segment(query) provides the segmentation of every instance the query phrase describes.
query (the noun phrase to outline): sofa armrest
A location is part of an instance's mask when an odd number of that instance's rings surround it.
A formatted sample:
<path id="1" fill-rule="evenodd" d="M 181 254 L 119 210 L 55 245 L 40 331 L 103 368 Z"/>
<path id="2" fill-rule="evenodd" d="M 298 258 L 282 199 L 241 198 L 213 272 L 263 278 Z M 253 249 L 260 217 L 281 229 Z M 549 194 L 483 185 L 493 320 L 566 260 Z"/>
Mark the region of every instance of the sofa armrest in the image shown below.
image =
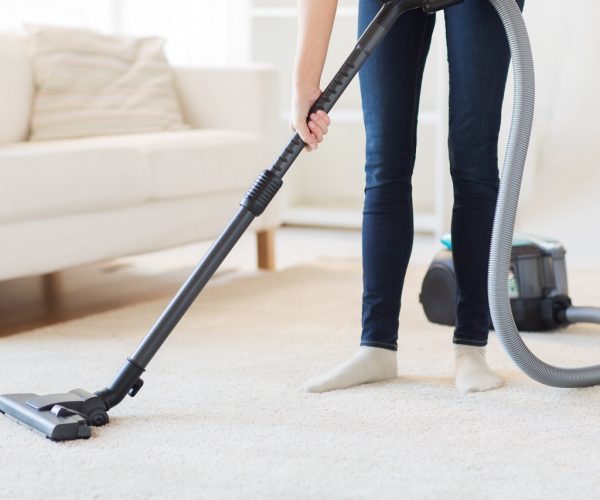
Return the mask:
<path id="1" fill-rule="evenodd" d="M 247 130 L 272 138 L 277 136 L 276 132 L 280 124 L 277 82 L 277 72 L 271 67 L 264 64 L 250 64 L 245 66 L 227 67 L 174 67 L 175 82 L 185 121 L 195 128 L 213 128 Z"/>

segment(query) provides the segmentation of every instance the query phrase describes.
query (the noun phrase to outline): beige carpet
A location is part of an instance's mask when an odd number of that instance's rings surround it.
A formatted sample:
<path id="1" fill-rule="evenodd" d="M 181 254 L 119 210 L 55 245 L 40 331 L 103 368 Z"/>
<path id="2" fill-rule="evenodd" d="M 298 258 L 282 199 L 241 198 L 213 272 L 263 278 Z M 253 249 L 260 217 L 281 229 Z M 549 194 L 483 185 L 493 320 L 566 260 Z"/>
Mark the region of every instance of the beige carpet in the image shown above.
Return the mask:
<path id="1" fill-rule="evenodd" d="M 206 290 L 149 368 L 141 394 L 111 411 L 111 425 L 95 431 L 92 440 L 55 444 L 4 418 L 0 419 L 0 497 L 9 499 L 38 498 L 165 498 L 477 498 L 594 498 L 600 490 L 600 388 L 560 390 L 538 385 L 519 373 L 507 359 L 494 337 L 490 346 L 490 361 L 507 379 L 506 389 L 478 395 L 459 396 L 451 382 L 450 329 L 428 325 L 416 298 L 423 269 L 410 269 L 401 320 L 400 377 L 391 382 L 320 395 L 302 393 L 300 386 L 306 378 L 338 363 L 355 351 L 359 335 L 360 267 L 356 261 L 321 261 L 311 265 L 240 280 Z M 157 301 L 1 339 L 0 392 L 57 392 L 79 386 L 95 391 L 110 379 L 161 310 L 166 301 Z M 565 334 L 527 335 L 528 344 L 547 361 L 570 365 L 600 362 L 600 327 L 572 327 Z M 573 297 L 579 305 L 600 303 L 600 271 L 571 273 Z"/>

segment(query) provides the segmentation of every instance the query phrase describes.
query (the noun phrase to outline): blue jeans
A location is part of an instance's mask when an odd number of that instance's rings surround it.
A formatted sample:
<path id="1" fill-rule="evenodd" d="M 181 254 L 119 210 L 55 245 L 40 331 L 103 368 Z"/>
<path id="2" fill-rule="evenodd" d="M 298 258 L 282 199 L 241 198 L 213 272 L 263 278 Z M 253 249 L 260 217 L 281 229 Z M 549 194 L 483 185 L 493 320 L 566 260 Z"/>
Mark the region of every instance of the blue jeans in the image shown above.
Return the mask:
<path id="1" fill-rule="evenodd" d="M 422 77 L 436 18 L 415 9 L 402 15 L 359 72 L 366 138 L 366 176 L 362 234 L 363 274 L 362 330 L 361 345 L 396 350 L 402 289 L 413 243 L 413 218 L 411 178 L 415 161 L 417 121 Z M 510 57 L 509 49 L 501 22 L 488 0 L 467 0 L 445 11 L 450 83 L 448 148 L 454 196 L 452 227 L 453 256 L 458 288 L 454 343 L 476 346 L 486 346 L 489 328 L 488 319 L 487 272 L 493 218 L 499 184 L 497 145 L 501 119 L 501 111 Z M 359 34 L 363 31 L 381 6 L 380 0 L 359 0 Z M 521 9 L 524 0 L 518 0 Z"/>

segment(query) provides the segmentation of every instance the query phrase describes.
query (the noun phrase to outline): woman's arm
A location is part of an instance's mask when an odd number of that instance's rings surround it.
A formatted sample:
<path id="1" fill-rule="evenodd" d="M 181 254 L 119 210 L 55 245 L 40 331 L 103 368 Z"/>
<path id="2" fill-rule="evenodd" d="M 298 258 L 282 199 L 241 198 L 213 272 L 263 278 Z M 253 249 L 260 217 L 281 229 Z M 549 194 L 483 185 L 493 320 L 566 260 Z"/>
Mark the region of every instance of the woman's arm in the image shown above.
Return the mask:
<path id="1" fill-rule="evenodd" d="M 307 151 L 315 150 L 327 132 L 330 120 L 327 114 L 321 111 L 308 117 L 310 108 L 321 94 L 320 81 L 331 35 L 337 7 L 337 0 L 298 0 L 298 11 L 297 44 L 294 64 L 293 83 L 293 92 L 291 116 L 291 127 L 298 132 L 303 141 L 307 144 Z"/>

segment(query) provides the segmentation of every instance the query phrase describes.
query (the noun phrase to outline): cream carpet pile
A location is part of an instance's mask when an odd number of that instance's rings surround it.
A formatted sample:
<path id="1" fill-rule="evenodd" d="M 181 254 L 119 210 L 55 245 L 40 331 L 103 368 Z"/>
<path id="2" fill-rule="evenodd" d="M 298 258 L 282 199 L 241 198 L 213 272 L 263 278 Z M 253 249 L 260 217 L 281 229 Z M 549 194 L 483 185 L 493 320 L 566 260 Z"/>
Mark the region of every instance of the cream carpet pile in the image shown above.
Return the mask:
<path id="1" fill-rule="evenodd" d="M 111 412 L 112 423 L 95 431 L 92 440 L 55 444 L 9 420 L 0 417 L 0 497 L 9 499 L 38 498 L 165 498 L 446 498 L 595 498 L 600 493 L 600 388 L 561 390 L 539 385 L 517 371 L 492 335 L 489 350 L 490 364 L 508 380 L 504 390 L 460 396 L 452 385 L 451 329 L 428 324 L 417 300 L 424 268 L 410 269 L 401 318 L 400 377 L 394 381 L 318 395 L 301 392 L 301 385 L 308 377 L 332 367 L 355 352 L 359 336 L 361 280 L 359 263 L 351 260 L 323 260 L 311 265 L 241 279 L 207 288 L 152 363 L 145 377 L 146 385 L 135 399 L 128 398 Z M 0 339 L 0 393 L 15 392 L 53 393 L 80 387 L 95 391 L 109 381 L 166 304 L 164 299 Z M 600 327 L 575 326 L 562 333 L 526 335 L 526 342 L 544 360 L 567 366 L 600 363 Z M 573 299 L 580 305 L 600 304 L 600 272 L 571 273 Z"/>

